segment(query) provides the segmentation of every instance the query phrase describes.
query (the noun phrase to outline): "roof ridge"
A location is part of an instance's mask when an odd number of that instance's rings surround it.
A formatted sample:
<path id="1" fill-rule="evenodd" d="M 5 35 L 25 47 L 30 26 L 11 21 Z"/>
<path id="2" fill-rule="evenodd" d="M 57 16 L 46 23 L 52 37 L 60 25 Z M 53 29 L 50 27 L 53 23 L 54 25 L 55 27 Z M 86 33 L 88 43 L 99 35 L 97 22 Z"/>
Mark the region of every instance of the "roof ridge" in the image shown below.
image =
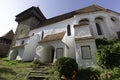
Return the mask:
<path id="1" fill-rule="evenodd" d="M 12 29 L 11 30 L 7 32 L 7 33 L 0 37 L 2 37 L 8 39 L 12 39 L 14 35 L 14 33 Z"/>

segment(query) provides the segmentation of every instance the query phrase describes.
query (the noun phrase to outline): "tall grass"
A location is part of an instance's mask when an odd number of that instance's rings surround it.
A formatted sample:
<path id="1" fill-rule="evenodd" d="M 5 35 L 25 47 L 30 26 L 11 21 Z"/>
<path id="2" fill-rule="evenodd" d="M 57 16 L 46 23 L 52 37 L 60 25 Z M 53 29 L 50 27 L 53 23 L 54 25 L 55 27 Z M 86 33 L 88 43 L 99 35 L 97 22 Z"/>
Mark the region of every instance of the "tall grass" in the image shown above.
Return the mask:
<path id="1" fill-rule="evenodd" d="M 7 58 L 0 58 L 0 80 L 25 80 L 25 76 L 29 73 L 32 68 L 32 63 L 30 62 L 16 61 L 15 60 L 11 61 L 7 60 Z"/>

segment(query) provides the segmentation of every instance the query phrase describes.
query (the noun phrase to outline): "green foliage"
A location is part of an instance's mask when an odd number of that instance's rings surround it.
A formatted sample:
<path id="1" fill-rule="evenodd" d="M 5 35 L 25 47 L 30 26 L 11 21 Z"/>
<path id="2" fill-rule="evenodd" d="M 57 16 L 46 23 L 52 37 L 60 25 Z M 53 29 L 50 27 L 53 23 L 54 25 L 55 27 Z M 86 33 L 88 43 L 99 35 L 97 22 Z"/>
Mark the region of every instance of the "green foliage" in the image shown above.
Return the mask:
<path id="1" fill-rule="evenodd" d="M 43 65 L 40 60 L 36 59 L 32 62 L 33 64 L 32 66 L 34 69 L 40 66 L 41 65 Z"/>
<path id="2" fill-rule="evenodd" d="M 115 67 L 111 70 L 104 69 L 101 73 L 100 76 L 100 80 L 120 80 L 120 68 L 116 67 Z"/>
<path id="3" fill-rule="evenodd" d="M 72 76 L 73 71 L 76 71 L 77 73 L 78 69 L 78 65 L 74 59 L 66 57 L 61 57 L 63 58 L 60 58 L 57 60 L 55 66 L 56 64 L 56 67 L 57 71 L 61 74 L 59 75 L 63 75 L 67 78 L 71 78 Z"/>
<path id="4" fill-rule="evenodd" d="M 81 69 L 78 71 L 78 75 L 77 80 L 92 80 L 96 79 L 94 80 L 98 80 L 100 73 L 101 73 L 100 70 L 94 69 L 96 68 L 88 67 L 90 68 Z M 94 78 L 94 79 L 93 79 L 93 78 Z"/>
<path id="5" fill-rule="evenodd" d="M 118 39 L 114 39 L 108 40 L 105 38 L 101 39 L 96 39 L 95 42 L 98 49 L 102 47 L 103 46 L 110 45 L 114 45 L 112 44 L 116 43 L 120 41 Z"/>
<path id="6" fill-rule="evenodd" d="M 101 45 L 105 45 L 109 44 L 109 43 L 106 38 L 102 38 L 104 39 L 96 39 L 95 42 L 98 49 Z"/>
<path id="7" fill-rule="evenodd" d="M 57 80 L 59 76 L 59 74 L 57 70 L 56 72 L 56 67 L 54 66 L 49 67 L 49 71 L 48 69 L 49 75 L 49 80 Z"/>
<path id="8" fill-rule="evenodd" d="M 116 67 L 115 67 L 112 72 L 112 78 L 115 80 L 120 80 L 120 68 Z"/>
<path id="9" fill-rule="evenodd" d="M 32 68 L 31 65 L 33 64 L 30 62 L 16 61 L 15 60 L 9 61 L 11 60 L 7 60 L 7 58 L 0 58 L 0 80 L 24 80 L 26 76 Z"/>
<path id="10" fill-rule="evenodd" d="M 117 40 L 111 40 L 107 41 L 106 39 L 106 43 L 102 45 L 102 43 L 100 44 L 99 42 L 100 46 L 99 44 L 98 49 L 96 53 L 97 59 L 97 61 L 98 65 L 104 68 L 111 68 L 112 69 L 114 67 L 118 67 L 120 64 L 120 42 Z M 104 42 L 104 39 L 103 40 Z"/>

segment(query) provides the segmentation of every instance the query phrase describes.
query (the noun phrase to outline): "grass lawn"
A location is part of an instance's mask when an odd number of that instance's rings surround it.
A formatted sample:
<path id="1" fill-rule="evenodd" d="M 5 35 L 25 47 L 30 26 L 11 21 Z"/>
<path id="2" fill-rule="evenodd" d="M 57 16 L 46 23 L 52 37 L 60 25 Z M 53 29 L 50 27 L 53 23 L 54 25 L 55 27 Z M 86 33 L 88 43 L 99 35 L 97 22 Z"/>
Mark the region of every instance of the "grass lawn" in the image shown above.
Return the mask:
<path id="1" fill-rule="evenodd" d="M 15 61 L 14 60 L 12 61 L 7 60 L 7 58 L 0 58 L 0 80 L 25 80 L 26 77 L 28 73 L 32 70 L 33 70 L 32 67 L 34 66 L 33 62 L 29 62 Z M 118 67 L 116 68 L 112 69 L 114 70 L 100 69 L 97 70 L 96 68 L 94 71 L 94 68 L 89 70 L 90 69 L 80 69 L 78 74 L 78 78 L 80 78 L 80 80 L 88 80 L 86 76 L 88 76 L 93 73 L 97 74 L 97 75 L 99 79 L 97 80 L 109 80 L 106 78 L 106 74 L 108 74 L 108 71 L 110 73 L 111 77 L 112 80 L 120 80 L 120 68 Z M 49 80 L 57 80 L 58 78 L 58 73 L 55 68 L 54 66 L 50 66 L 52 67 L 48 67 L 48 69 L 47 69 L 49 73 Z"/>
<path id="2" fill-rule="evenodd" d="M 25 80 L 26 75 L 31 71 L 33 63 L 32 62 L 28 62 L 16 61 L 10 61 L 6 59 L 8 58 L 0 58 L 0 80 Z"/>

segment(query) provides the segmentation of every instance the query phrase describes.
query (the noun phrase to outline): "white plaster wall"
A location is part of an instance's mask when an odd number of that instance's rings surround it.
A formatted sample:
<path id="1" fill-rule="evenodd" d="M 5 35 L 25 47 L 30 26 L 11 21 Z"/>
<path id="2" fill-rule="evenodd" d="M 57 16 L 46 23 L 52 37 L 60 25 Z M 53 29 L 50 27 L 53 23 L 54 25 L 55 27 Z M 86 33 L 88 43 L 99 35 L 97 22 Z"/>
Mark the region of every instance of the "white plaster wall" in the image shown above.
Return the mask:
<path id="1" fill-rule="evenodd" d="M 95 22 L 99 23 L 102 33 L 102 35 L 98 35 L 98 32 L 96 38 L 109 38 L 110 37 L 110 33 L 107 26 L 105 22 L 105 20 L 96 20 Z M 97 30 L 96 29 L 96 31 L 97 31 Z"/>
<path id="2" fill-rule="evenodd" d="M 26 47 L 25 48 L 23 56 L 23 60 L 26 61 L 32 61 L 34 58 L 36 50 L 36 48 L 38 44 L 39 39 L 39 35 L 33 35 L 35 36 L 31 36 L 28 44 L 24 46 Z"/>
<path id="3" fill-rule="evenodd" d="M 24 48 L 22 47 L 18 49 L 18 54 L 16 58 L 16 60 L 23 60 L 22 57 L 23 59 Z"/>
<path id="4" fill-rule="evenodd" d="M 75 30 L 78 32 L 75 32 L 76 35 L 84 36 L 88 36 L 92 34 L 96 39 L 97 38 L 101 38 L 103 37 L 110 38 L 111 35 L 113 35 L 113 33 L 110 23 L 112 23 L 108 20 L 108 16 L 111 16 L 105 13 L 108 13 L 106 12 L 101 11 L 99 12 L 95 12 L 83 14 L 74 15 L 72 18 L 68 19 L 48 25 L 40 27 L 30 31 L 29 34 L 30 37 L 29 44 L 25 46 L 24 60 L 33 60 L 33 59 L 35 55 L 35 51 L 38 44 L 38 41 L 42 40 L 40 39 L 42 31 L 44 31 L 44 38 L 46 35 L 58 33 L 64 31 L 66 31 L 66 28 L 69 23 L 71 26 L 72 31 L 72 35 L 74 36 L 74 31 L 73 26 L 77 24 L 78 24 L 78 23 L 81 19 L 88 18 L 90 22 L 89 26 L 87 26 L 81 27 Z M 90 45 L 91 49 L 92 53 L 91 51 L 92 55 L 93 55 L 96 50 L 96 48 L 94 40 L 86 40 L 84 41 L 77 41 L 76 46 L 77 52 L 79 52 L 79 54 L 76 54 L 76 58 L 78 62 L 80 65 L 81 66 L 88 66 L 94 64 L 93 59 L 91 60 L 82 60 L 81 57 L 81 53 L 80 55 L 81 51 L 80 46 L 85 45 Z M 60 41 L 52 41 L 50 42 L 45 42 L 45 44 L 39 44 L 40 47 L 40 45 L 44 46 L 42 48 L 43 50 L 37 53 L 37 57 L 39 57 L 42 62 L 47 62 L 45 61 L 49 59 L 47 59 L 49 55 L 48 54 L 44 54 L 45 50 L 44 48 L 45 46 L 49 46 L 49 45 L 54 47 L 56 51 L 56 49 L 56 48 L 60 48 L 63 47 L 64 55 L 65 56 L 67 57 L 69 54 L 68 55 L 68 50 L 64 43 L 63 43 Z M 104 35 L 100 36 L 97 33 L 97 31 L 95 23 L 96 22 L 95 19 L 97 17 L 103 17 L 105 21 L 103 22 L 101 22 L 101 24 Z M 32 36 L 33 32 L 34 34 L 39 36 L 39 40 L 37 37 L 34 37 Z M 56 52 L 55 53 L 54 57 L 55 59 L 56 61 Z M 22 41 L 18 41 L 17 44 L 18 44 Z M 92 33 L 91 32 L 92 30 Z"/>
<path id="5" fill-rule="evenodd" d="M 60 41 L 59 40 L 55 41 L 47 42 L 39 44 L 39 47 L 40 45 L 42 50 L 37 53 L 38 57 L 39 55 L 39 60 L 44 63 L 44 62 L 48 62 L 51 58 L 51 55 L 49 53 L 51 52 L 46 53 L 47 51 L 46 52 L 47 48 L 45 47 L 49 47 L 49 46 L 54 48 L 55 52 L 54 53 L 54 63 L 56 60 L 56 48 L 63 48 L 63 57 L 66 55 L 64 53 L 66 52 L 64 51 L 65 45 Z"/>
<path id="6" fill-rule="evenodd" d="M 53 34 L 58 33 L 64 31 L 66 31 L 66 28 L 68 24 L 73 25 L 75 23 L 73 18 L 69 18 L 71 19 L 67 19 L 56 23 L 44 26 L 30 31 L 29 35 L 31 36 L 33 33 L 36 34 L 41 34 L 42 31 L 44 31 L 44 37 L 49 34 Z"/>
<path id="7" fill-rule="evenodd" d="M 42 53 L 39 53 L 39 60 L 43 63 L 49 63 L 51 60 L 51 55 L 50 48 L 48 48 L 44 47 Z"/>
<path id="8" fill-rule="evenodd" d="M 29 38 L 26 38 L 22 39 L 16 40 L 16 42 L 15 46 L 20 46 L 23 40 L 24 40 L 24 44 L 28 44 L 29 42 Z"/>
<path id="9" fill-rule="evenodd" d="M 75 35 L 76 37 L 80 37 L 91 36 L 91 34 L 90 30 L 89 25 L 85 25 L 83 26 L 75 27 Z"/>
<path id="10" fill-rule="evenodd" d="M 85 40 L 77 41 L 76 44 L 76 60 L 79 66 L 82 67 L 95 66 L 96 61 L 95 63 L 95 57 L 96 47 L 94 39 L 89 39 L 91 40 Z M 87 46 L 85 45 L 89 45 L 91 50 L 92 59 L 82 59 L 81 46 Z"/>
<path id="11" fill-rule="evenodd" d="M 110 14 L 112 13 L 102 11 L 100 11 L 98 12 L 88 13 L 80 15 L 79 14 L 74 16 L 74 20 L 75 18 L 77 25 L 78 23 L 81 19 L 87 18 L 90 22 L 90 29 L 92 29 L 92 34 L 93 34 L 95 38 L 104 38 L 102 37 L 110 38 L 115 35 L 114 34 L 112 27 L 111 29 L 111 23 L 109 19 L 108 21 L 109 18 L 108 17 L 112 16 Z M 104 18 L 104 22 L 101 23 L 102 28 L 104 35 L 100 36 L 102 35 L 99 36 L 97 33 L 97 31 L 95 23 L 95 18 L 97 17 L 103 17 Z M 114 13 L 111 14 L 113 15 L 113 14 L 118 17 L 118 15 Z M 118 24 L 117 23 L 117 25 L 118 25 Z"/>
<path id="12" fill-rule="evenodd" d="M 10 49 L 9 53 L 8 60 L 16 60 L 17 54 L 18 56 L 18 51 L 15 49 Z"/>
<path id="13" fill-rule="evenodd" d="M 111 15 L 110 14 L 112 13 L 101 11 L 97 12 L 95 12 L 83 14 L 74 15 L 72 18 L 68 19 L 52 24 L 41 27 L 30 31 L 29 36 L 31 36 L 34 32 L 34 34 L 38 34 L 41 35 L 41 32 L 44 31 L 44 37 L 49 34 L 52 34 L 64 31 L 66 31 L 66 28 L 69 23 L 71 25 L 78 24 L 79 21 L 86 18 L 90 21 L 89 27 L 91 31 L 93 36 L 96 38 L 104 38 L 102 37 L 111 38 L 109 37 L 114 36 L 115 33 L 113 31 L 111 25 L 112 23 L 108 20 Z M 103 35 L 99 35 L 98 36 L 96 27 L 95 22 L 96 22 L 95 19 L 96 17 L 100 17 L 104 18 L 104 22 L 101 22 L 101 24 L 102 30 L 104 34 Z M 88 28 L 87 29 L 84 27 L 83 29 L 82 27 L 81 34 L 81 36 L 86 35 L 84 34 L 87 33 L 89 33 L 90 32 Z M 80 32 L 78 29 L 77 32 Z M 85 30 L 85 32 L 83 32 L 83 31 Z M 117 14 L 116 16 L 118 17 Z M 84 33 L 83 35 L 82 33 L 83 33 Z M 87 31 L 86 30 L 88 31 L 86 32 Z"/>
<path id="14" fill-rule="evenodd" d="M 119 15 L 111 12 L 112 13 L 109 13 L 108 19 L 109 19 L 112 30 L 115 36 L 117 37 L 117 36 L 116 32 L 120 31 L 120 22 Z M 116 19 L 116 21 L 114 23 L 111 19 L 111 17 L 115 17 Z"/>

